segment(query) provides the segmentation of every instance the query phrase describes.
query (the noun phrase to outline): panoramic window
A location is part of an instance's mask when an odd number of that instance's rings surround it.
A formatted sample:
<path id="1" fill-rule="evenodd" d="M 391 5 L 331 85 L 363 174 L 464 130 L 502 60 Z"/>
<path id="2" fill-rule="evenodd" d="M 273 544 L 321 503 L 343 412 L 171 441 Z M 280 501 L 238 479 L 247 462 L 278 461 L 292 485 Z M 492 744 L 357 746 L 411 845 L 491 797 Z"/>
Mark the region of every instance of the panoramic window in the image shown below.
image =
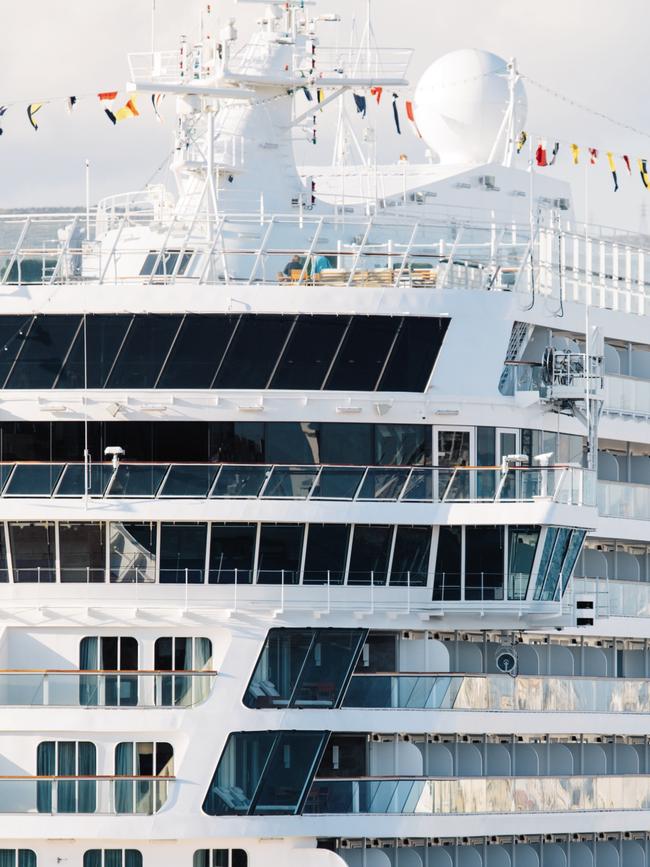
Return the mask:
<path id="1" fill-rule="evenodd" d="M 354 525 L 348 580 L 348 584 L 353 585 L 382 585 L 386 583 L 390 550 L 393 532 L 393 527 L 377 525 Z"/>
<path id="2" fill-rule="evenodd" d="M 294 524 L 262 524 L 260 530 L 260 536 L 257 575 L 257 584 L 297 584 L 299 578 L 304 525 Z"/>
<path id="3" fill-rule="evenodd" d="M 465 530 L 465 600 L 502 600 L 504 596 L 504 526 L 468 526 Z"/>
<path id="4" fill-rule="evenodd" d="M 133 777 L 170 777 L 174 775 L 173 760 L 173 748 L 168 742 L 120 742 L 115 747 L 115 775 Z M 117 813 L 140 813 L 150 815 L 158 810 L 167 799 L 168 787 L 164 780 L 133 780 L 117 781 L 115 785 L 115 808 Z"/>
<path id="5" fill-rule="evenodd" d="M 334 316 L 299 316 L 269 384 L 269 388 L 288 389 L 320 390 L 346 328 L 348 320 L 344 317 Z"/>
<path id="6" fill-rule="evenodd" d="M 217 373 L 213 384 L 213 388 L 238 388 L 242 389 L 255 388 L 262 389 L 266 387 L 291 327 L 291 318 L 286 316 L 269 316 L 259 315 L 241 317 L 233 335 L 225 356 Z"/>
<path id="7" fill-rule="evenodd" d="M 394 586 L 422 587 L 427 585 L 428 570 L 431 541 L 431 527 L 419 527 L 397 526 L 396 531 L 395 543 L 391 568 L 390 584 Z"/>
<path id="8" fill-rule="evenodd" d="M 192 388 L 209 389 L 229 342 L 236 317 L 203 314 L 201 315 L 186 315 L 172 349 L 158 380 L 157 387 L 167 389 L 188 387 L 188 383 L 192 383 Z"/>
<path id="9" fill-rule="evenodd" d="M 508 574 L 508 600 L 522 600 L 526 598 L 540 533 L 540 527 L 509 527 L 509 545 L 508 557 L 509 561 Z"/>
<path id="10" fill-rule="evenodd" d="M 17 361 L 9 375 L 5 387 L 19 389 L 48 389 L 53 387 L 69 348 L 80 324 L 80 317 L 68 315 L 39 315 L 34 317 L 31 326 L 22 338 L 22 344 L 17 354 Z"/>
<path id="11" fill-rule="evenodd" d="M 96 746 L 91 742 L 60 741 L 48 741 L 37 744 L 37 777 L 64 777 L 95 776 L 97 772 L 96 767 Z M 45 780 L 37 782 L 37 804 L 38 812 L 51 813 L 54 808 L 57 813 L 93 813 L 96 808 L 97 797 L 95 780 L 82 780 L 60 781 Z"/>
<path id="12" fill-rule="evenodd" d="M 248 867 L 248 857 L 246 851 L 241 849 L 199 849 L 194 854 L 192 867 Z"/>
<path id="13" fill-rule="evenodd" d="M 181 316 L 149 314 L 145 316 L 136 316 L 130 328 L 109 375 L 105 386 L 112 389 L 154 388 L 159 374 L 180 325 Z"/>

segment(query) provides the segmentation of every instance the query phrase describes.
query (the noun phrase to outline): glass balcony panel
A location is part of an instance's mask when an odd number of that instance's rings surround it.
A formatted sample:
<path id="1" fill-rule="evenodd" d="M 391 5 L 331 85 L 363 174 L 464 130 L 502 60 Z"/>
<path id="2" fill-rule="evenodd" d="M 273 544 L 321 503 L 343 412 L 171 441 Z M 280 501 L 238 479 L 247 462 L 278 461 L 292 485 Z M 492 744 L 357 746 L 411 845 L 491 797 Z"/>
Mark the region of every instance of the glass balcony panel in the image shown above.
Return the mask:
<path id="1" fill-rule="evenodd" d="M 41 813 L 64 814 L 91 814 L 112 815 L 122 811 L 118 809 L 118 787 L 130 784 L 137 786 L 141 796 L 130 812 L 140 812 L 137 808 L 138 804 L 148 803 L 148 807 L 143 812 L 151 814 L 157 811 L 164 803 L 173 778 L 127 777 L 117 780 L 94 776 L 69 779 L 64 777 L 27 777 L 23 779 L 0 777 L 0 814 L 30 814 Z"/>
<path id="2" fill-rule="evenodd" d="M 203 498 L 207 497 L 219 468 L 217 465 L 173 465 L 164 481 L 159 494 L 160 497 L 198 497 Z"/>
<path id="3" fill-rule="evenodd" d="M 253 498 L 258 496 L 271 468 L 272 467 L 262 465 L 244 466 L 228 465 L 222 467 L 210 497 L 247 498 Z"/>
<path id="4" fill-rule="evenodd" d="M 331 499 L 352 500 L 364 475 L 364 468 L 342 467 L 323 467 L 312 494 L 312 499 Z"/>
<path id="5" fill-rule="evenodd" d="M 168 465 L 145 465 L 121 463 L 106 493 L 107 497 L 155 497 L 168 468 Z"/>
<path id="6" fill-rule="evenodd" d="M 3 489 L 14 467 L 14 464 L 10 464 L 0 463 L 0 491 Z"/>
<path id="7" fill-rule="evenodd" d="M 275 498 L 304 499 L 308 497 L 318 473 L 317 468 L 303 467 L 283 467 L 277 466 L 272 469 L 271 475 L 262 495 L 263 498 Z"/>
<path id="8" fill-rule="evenodd" d="M 86 468 L 83 464 L 67 464 L 64 469 L 55 494 L 58 497 L 77 497 L 84 496 L 85 492 Z M 89 495 L 99 497 L 104 495 L 106 487 L 114 472 L 112 466 L 100 465 L 89 465 Z"/>
<path id="9" fill-rule="evenodd" d="M 366 474 L 356 499 L 365 500 L 389 500 L 393 501 L 398 499 L 410 472 L 406 469 L 383 469 L 369 468 Z"/>
<path id="10" fill-rule="evenodd" d="M 429 469 L 413 469 L 409 477 L 402 493 L 402 500 L 431 502 L 433 497 L 433 470 Z"/>
<path id="11" fill-rule="evenodd" d="M 64 464 L 17 464 L 15 469 L 4 490 L 3 495 L 8 496 L 26 497 L 51 496 L 63 468 Z"/>

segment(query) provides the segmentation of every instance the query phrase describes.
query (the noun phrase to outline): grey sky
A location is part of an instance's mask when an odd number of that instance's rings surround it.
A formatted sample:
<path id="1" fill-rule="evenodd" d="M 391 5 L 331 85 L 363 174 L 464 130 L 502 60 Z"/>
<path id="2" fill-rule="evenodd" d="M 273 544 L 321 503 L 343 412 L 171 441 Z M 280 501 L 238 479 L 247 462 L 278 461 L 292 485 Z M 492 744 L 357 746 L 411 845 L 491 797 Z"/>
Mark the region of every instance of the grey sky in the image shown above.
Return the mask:
<path id="1" fill-rule="evenodd" d="M 546 0 L 542 4 L 524 0 L 372 0 L 374 30 L 379 44 L 417 49 L 410 75 L 413 87 L 422 71 L 439 55 L 459 47 L 481 47 L 506 57 L 516 55 L 522 71 L 543 84 L 649 134 L 641 137 L 563 103 L 528 84 L 529 116 L 527 127 L 551 139 L 565 139 L 600 148 L 602 163 L 589 173 L 590 218 L 602 224 L 617 224 L 635 230 L 643 226 L 645 204 L 650 205 L 650 192 L 644 192 L 634 164 L 631 179 L 620 164 L 621 191 L 614 196 L 604 154 L 605 150 L 650 158 L 650 106 L 645 68 L 647 53 L 646 3 L 641 0 Z M 111 127 L 96 99 L 81 101 L 70 118 L 62 101 L 45 106 L 38 116 L 40 130 L 35 133 L 27 123 L 26 102 L 52 97 L 123 88 L 128 77 L 127 52 L 149 50 L 152 0 L 0 0 L 0 104 L 18 102 L 3 118 L 4 135 L 0 139 L 0 208 L 82 203 L 84 158 L 92 161 L 93 199 L 115 192 L 143 187 L 172 149 L 171 99 L 166 107 L 167 121 L 157 125 L 145 97 L 141 98 L 142 118 Z M 179 34 L 195 31 L 202 2 L 195 0 L 157 0 L 157 48 L 176 47 Z M 362 30 L 367 0 L 319 0 L 320 9 L 346 15 L 346 26 L 328 25 L 322 36 L 322 44 L 347 44 L 353 16 Z M 404 150 L 416 158 L 419 145 L 406 129 L 400 140 L 394 134 L 387 104 L 383 140 L 384 157 L 392 161 Z M 212 13 L 223 21 L 236 11 L 241 22 L 253 22 L 261 7 L 235 6 L 234 0 L 214 0 Z M 575 199 L 580 209 L 584 205 L 583 168 L 570 168 L 566 152 L 558 171 L 574 181 Z M 310 162 L 325 161 L 330 156 L 323 145 L 306 152 Z M 321 121 L 322 142 L 330 141 L 326 131 L 336 112 Z"/>

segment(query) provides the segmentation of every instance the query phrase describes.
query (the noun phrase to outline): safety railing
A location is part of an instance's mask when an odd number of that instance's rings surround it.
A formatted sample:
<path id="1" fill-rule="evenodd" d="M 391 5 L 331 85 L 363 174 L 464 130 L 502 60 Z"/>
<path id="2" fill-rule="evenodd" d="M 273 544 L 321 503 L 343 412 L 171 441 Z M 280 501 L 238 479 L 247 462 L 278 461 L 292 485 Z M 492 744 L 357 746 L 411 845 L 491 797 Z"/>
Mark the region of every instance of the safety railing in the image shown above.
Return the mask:
<path id="1" fill-rule="evenodd" d="M 650 810 L 650 776 L 613 776 L 498 777 L 433 779 L 415 778 L 318 779 L 312 784 L 303 812 L 307 814 L 386 814 L 419 815 L 464 815 L 486 813 L 535 813 Z"/>
<path id="2" fill-rule="evenodd" d="M 205 701 L 209 695 L 217 674 L 213 671 L 118 671 L 84 670 L 0 670 L 0 707 L 20 706 L 29 707 L 120 707 L 153 708 L 192 707 Z"/>
<path id="3" fill-rule="evenodd" d="M 428 503 L 491 502 L 530 502 L 540 498 L 578 506 L 595 506 L 595 480 L 591 471 L 578 466 L 562 465 L 547 467 L 393 467 L 381 466 L 234 464 L 169 464 L 122 462 L 116 468 L 110 463 L 0 463 L 0 497 L 91 497 L 116 499 L 165 498 L 370 501 Z"/>
<path id="4" fill-rule="evenodd" d="M 628 376 L 613 376 L 609 375 L 604 377 L 604 409 L 607 413 L 615 415 L 638 417 L 645 419 L 650 417 L 650 381 Z"/>
<path id="5" fill-rule="evenodd" d="M 608 481 L 599 480 L 597 484 L 597 503 L 599 514 L 603 517 L 620 518 L 650 521 L 650 485 Z"/>
<path id="6" fill-rule="evenodd" d="M 650 617 L 650 582 L 643 582 L 628 580 L 616 580 L 605 577 L 581 577 L 574 576 L 571 582 L 568 603 L 577 595 L 587 595 L 594 598 L 596 610 L 600 612 L 599 616 L 616 617 Z"/>
<path id="7" fill-rule="evenodd" d="M 175 777 L 127 776 L 49 776 L 0 776 L 0 814 L 52 814 L 151 815 L 159 811 L 166 801 L 171 787 L 175 781 Z"/>
<path id="8" fill-rule="evenodd" d="M 634 678 L 607 678 L 563 677 L 520 675 L 516 677 L 496 674 L 478 675 L 452 674 L 386 673 L 368 674 L 354 673 L 343 701 L 343 707 L 386 709 L 426 709 L 483 712 L 489 711 L 518 712 L 609 713 L 650 713 L 650 680 Z"/>

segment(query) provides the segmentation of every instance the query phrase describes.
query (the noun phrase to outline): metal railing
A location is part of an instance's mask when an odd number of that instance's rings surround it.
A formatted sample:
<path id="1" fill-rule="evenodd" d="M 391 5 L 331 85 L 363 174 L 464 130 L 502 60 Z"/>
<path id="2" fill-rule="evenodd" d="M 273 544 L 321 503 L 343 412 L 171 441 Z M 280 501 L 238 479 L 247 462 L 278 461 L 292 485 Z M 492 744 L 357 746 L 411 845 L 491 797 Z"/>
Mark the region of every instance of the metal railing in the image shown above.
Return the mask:
<path id="1" fill-rule="evenodd" d="M 527 675 L 512 676 L 496 674 L 477 675 L 455 674 L 386 673 L 366 674 L 354 673 L 342 704 L 343 707 L 385 709 L 427 709 L 484 712 L 634 713 L 650 714 L 650 680 L 637 678 L 614 678 L 562 677 Z"/>
<path id="2" fill-rule="evenodd" d="M 308 814 L 386 814 L 419 815 L 465 815 L 485 813 L 548 813 L 602 811 L 650 810 L 650 775 L 609 776 L 498 777 L 433 779 L 415 778 L 318 779 L 313 783 L 303 813 Z"/>
<path id="3" fill-rule="evenodd" d="M 213 671 L 112 671 L 90 670 L 0 670 L 0 707 L 20 706 L 27 707 L 119 707 L 152 708 L 192 707 L 205 701 L 209 695 L 217 674 Z"/>
<path id="4" fill-rule="evenodd" d="M 81 775 L 83 776 L 0 776 L 0 814 L 52 814 L 151 815 L 159 811 L 168 798 L 169 790 L 175 781 L 175 777 Z"/>
<path id="5" fill-rule="evenodd" d="M 65 497 L 150 498 L 325 500 L 440 503 L 479 502 L 530 502 L 540 498 L 577 506 L 595 506 L 595 479 L 592 471 L 573 465 L 542 467 L 419 467 L 322 465 L 220 464 L 172 464 L 121 462 L 116 469 L 109 463 L 0 463 L 0 497 Z"/>

